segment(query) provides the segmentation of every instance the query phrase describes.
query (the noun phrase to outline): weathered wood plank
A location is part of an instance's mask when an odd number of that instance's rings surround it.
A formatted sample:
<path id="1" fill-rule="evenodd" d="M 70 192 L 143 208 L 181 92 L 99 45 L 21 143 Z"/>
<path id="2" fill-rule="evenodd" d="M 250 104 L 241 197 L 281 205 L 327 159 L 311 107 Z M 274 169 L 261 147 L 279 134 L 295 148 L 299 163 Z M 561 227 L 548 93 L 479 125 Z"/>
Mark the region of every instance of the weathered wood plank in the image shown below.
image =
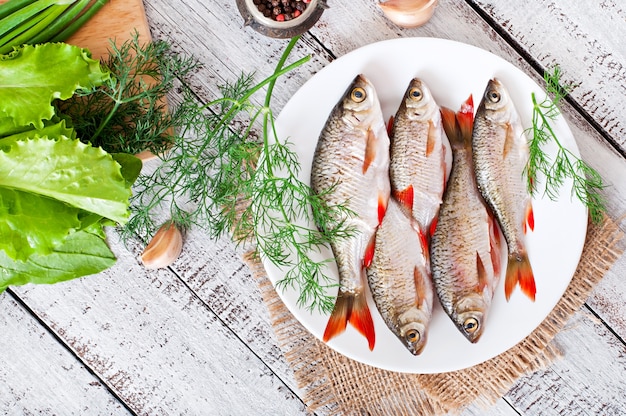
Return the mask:
<path id="1" fill-rule="evenodd" d="M 96 414 L 125 415 L 129 413 L 122 403 L 113 396 L 102 383 L 65 348 L 7 292 L 0 296 L 0 359 L 3 363 L 0 367 L 0 378 L 2 386 L 0 390 L 0 413 L 4 415 L 48 414 Z"/>
<path id="2" fill-rule="evenodd" d="M 522 414 L 561 415 L 622 415 L 626 410 L 626 398 L 624 394 L 626 383 L 626 356 L 624 345 L 609 334 L 607 328 L 586 310 L 582 309 L 570 320 L 565 329 L 554 338 L 564 354 L 563 359 L 556 362 L 549 368 L 522 379 L 512 388 L 506 396 Z"/>
<path id="3" fill-rule="evenodd" d="M 138 261 L 139 247 L 131 244 L 127 251 L 112 232 L 110 242 L 119 259 L 117 264 L 105 273 L 51 286 L 28 286 L 16 288 L 16 292 L 92 371 L 99 375 L 131 409 L 139 414 L 231 414 L 262 413 L 297 414 L 303 412 L 303 403 L 228 327 L 169 270 L 146 272 Z M 206 245 L 207 252 L 217 252 L 219 247 Z"/>
<path id="4" fill-rule="evenodd" d="M 501 28 L 519 43 L 527 53 L 545 67 L 550 67 L 556 64 L 560 65 L 564 71 L 564 80 L 578 85 L 571 95 L 590 116 L 621 146 L 622 150 L 626 150 L 626 115 L 622 109 L 623 104 L 626 100 L 626 16 L 623 2 L 607 1 L 596 3 L 593 8 L 587 2 L 573 2 L 565 0 L 542 0 L 530 2 L 523 2 L 523 12 L 520 12 L 522 2 L 490 2 L 469 0 L 482 9 L 499 24 Z"/>

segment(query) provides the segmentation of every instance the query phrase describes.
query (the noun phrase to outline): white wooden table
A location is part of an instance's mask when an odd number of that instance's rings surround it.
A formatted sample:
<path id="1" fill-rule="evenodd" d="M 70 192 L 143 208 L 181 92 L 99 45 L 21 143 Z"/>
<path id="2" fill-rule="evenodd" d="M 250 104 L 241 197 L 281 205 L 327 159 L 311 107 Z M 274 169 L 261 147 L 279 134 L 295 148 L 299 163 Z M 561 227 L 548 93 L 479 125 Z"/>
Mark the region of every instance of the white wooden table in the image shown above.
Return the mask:
<path id="1" fill-rule="evenodd" d="M 0 297 L 0 414 L 89 415 L 146 414 L 295 415 L 307 413 L 299 391 L 277 343 L 257 287 L 239 253 L 228 240 L 213 241 L 197 229 L 189 232 L 182 257 L 169 269 L 147 272 L 140 264 L 141 245 L 124 246 L 112 231 L 109 240 L 119 259 L 117 265 L 102 274 L 51 286 L 12 287 Z M 333 59 L 372 42 L 399 37 L 426 36 L 456 40 L 481 47 L 509 61 L 540 82 L 540 70 L 558 63 L 565 72 L 565 80 L 580 84 L 562 108 L 584 158 L 601 173 L 608 186 L 606 190 L 610 216 L 619 221 L 626 210 L 626 6 L 623 1 L 526 0 L 522 1 L 441 0 L 434 17 L 426 26 L 411 30 L 399 29 L 383 17 L 374 0 L 329 1 L 330 8 L 298 44 L 295 55 L 313 54 L 313 60 L 289 76 L 275 92 L 274 109 L 277 113 L 302 84 Z M 556 339 L 565 355 L 546 370 L 524 377 L 488 412 L 468 408 L 466 415 L 626 415 L 626 257 L 621 257 Z M 256 70 L 262 77 L 270 73 L 287 41 L 268 38 L 243 27 L 234 0 L 143 0 L 153 37 L 171 42 L 177 50 L 197 56 L 205 65 L 193 78 L 194 89 L 204 101 L 218 96 L 217 85 L 234 80 L 243 71 Z"/>

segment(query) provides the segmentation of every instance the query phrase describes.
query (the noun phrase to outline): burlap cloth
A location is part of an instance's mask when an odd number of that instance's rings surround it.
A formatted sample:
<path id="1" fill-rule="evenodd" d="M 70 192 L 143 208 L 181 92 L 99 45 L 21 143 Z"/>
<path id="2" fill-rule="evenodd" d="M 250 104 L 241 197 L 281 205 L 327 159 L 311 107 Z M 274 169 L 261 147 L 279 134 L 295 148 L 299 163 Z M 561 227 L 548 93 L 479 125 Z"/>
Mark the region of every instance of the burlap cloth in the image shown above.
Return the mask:
<path id="1" fill-rule="evenodd" d="M 431 415 L 459 413 L 471 404 L 488 408 L 507 392 L 519 378 L 547 366 L 560 355 L 557 347 L 551 342 L 572 315 L 583 305 L 591 291 L 624 251 L 621 243 L 623 234 L 614 221 L 606 217 L 601 225 L 590 225 L 580 263 L 567 290 L 555 308 L 535 331 L 515 347 L 488 361 L 467 369 L 448 373 L 421 375 L 397 373 L 378 369 L 352 360 L 332 350 L 302 327 L 281 301 L 266 275 L 263 267 L 250 253 L 245 256 L 258 282 L 263 299 L 266 303 L 279 344 L 300 388 L 304 393 L 304 400 L 309 411 L 322 414 L 343 415 Z"/>

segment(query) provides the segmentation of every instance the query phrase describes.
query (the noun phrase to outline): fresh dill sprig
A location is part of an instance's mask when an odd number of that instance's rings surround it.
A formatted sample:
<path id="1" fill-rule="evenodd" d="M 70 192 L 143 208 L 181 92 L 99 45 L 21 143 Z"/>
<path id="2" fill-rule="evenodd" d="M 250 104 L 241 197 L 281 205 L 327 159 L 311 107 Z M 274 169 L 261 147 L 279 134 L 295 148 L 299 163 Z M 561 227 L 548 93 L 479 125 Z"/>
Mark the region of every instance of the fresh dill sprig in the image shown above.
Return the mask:
<path id="1" fill-rule="evenodd" d="M 531 96 L 533 105 L 532 126 L 528 130 L 531 137 L 529 144 L 529 159 L 525 171 L 528 183 L 528 189 L 531 194 L 537 191 L 535 179 L 540 172 L 546 176 L 544 194 L 553 200 L 557 198 L 560 190 L 566 179 L 570 178 L 573 182 L 572 195 L 576 197 L 588 208 L 591 219 L 595 223 L 601 222 L 606 208 L 606 202 L 601 193 L 605 186 L 599 173 L 589 165 L 561 144 L 551 125 L 560 114 L 558 106 L 561 100 L 571 92 L 574 86 L 570 84 L 560 84 L 562 73 L 558 65 L 551 70 L 544 73 L 544 79 L 548 95 L 543 101 L 539 102 L 534 92 Z M 557 145 L 557 155 L 552 159 L 544 152 L 544 145 L 551 142 Z"/>
<path id="2" fill-rule="evenodd" d="M 270 101 L 275 83 L 278 78 L 309 60 L 309 55 L 285 67 L 286 60 L 297 41 L 297 36 L 289 42 L 272 75 L 255 84 L 253 74 L 243 74 L 234 82 L 219 87 L 222 97 L 201 106 L 187 87 L 182 85 L 183 98 L 175 111 L 180 112 L 186 121 L 173 138 L 169 150 L 160 156 L 161 162 L 152 172 L 142 174 L 136 182 L 136 192 L 131 203 L 132 215 L 123 232 L 128 235 L 150 236 L 158 226 L 155 219 L 164 210 L 177 225 L 184 227 L 197 226 L 206 230 L 216 239 L 228 233 L 237 244 L 252 242 L 256 245 L 257 255 L 269 261 L 284 271 L 285 277 L 277 283 L 280 289 L 291 287 L 299 291 L 299 305 L 308 309 L 330 312 L 335 298 L 326 294 L 326 288 L 337 284 L 326 276 L 325 269 L 329 260 L 316 260 L 312 257 L 324 244 L 350 234 L 351 230 L 335 220 L 337 211 L 346 210 L 343 206 L 327 206 L 319 195 L 315 195 L 307 184 L 298 179 L 300 168 L 298 157 L 287 138 L 278 137 Z M 267 86 L 263 105 L 254 104 L 252 97 Z M 312 222 L 319 224 L 321 231 L 307 226 Z"/>
<path id="3" fill-rule="evenodd" d="M 201 65 L 194 59 L 181 56 L 172 52 L 169 44 L 164 41 L 141 43 L 136 31 L 129 40 L 119 45 L 111 41 L 108 55 L 103 61 L 103 65 L 111 72 L 111 76 L 104 86 L 91 90 L 83 90 L 72 99 L 58 103 L 61 113 L 68 115 L 81 140 L 102 148 L 111 153 L 121 152 L 135 154 L 148 150 L 155 154 L 164 152 L 171 144 L 172 130 L 186 124 L 188 114 L 184 111 L 168 111 L 166 97 L 179 79 L 183 79 Z"/>

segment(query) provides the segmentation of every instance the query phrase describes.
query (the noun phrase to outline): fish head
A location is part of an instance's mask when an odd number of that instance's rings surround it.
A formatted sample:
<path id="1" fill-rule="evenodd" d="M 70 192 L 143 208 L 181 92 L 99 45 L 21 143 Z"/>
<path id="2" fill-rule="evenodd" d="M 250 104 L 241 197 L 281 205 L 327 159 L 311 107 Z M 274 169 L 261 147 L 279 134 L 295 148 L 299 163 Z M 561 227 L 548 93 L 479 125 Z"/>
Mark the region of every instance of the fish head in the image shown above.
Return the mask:
<path id="1" fill-rule="evenodd" d="M 396 334 L 404 346 L 414 355 L 419 355 L 425 346 L 427 341 L 427 330 L 430 319 L 430 315 L 416 307 L 412 307 L 399 316 L 398 323 L 398 330 Z"/>
<path id="2" fill-rule="evenodd" d="M 339 105 L 342 112 L 342 117 L 345 122 L 354 128 L 363 128 L 370 125 L 370 121 L 377 115 L 382 115 L 378 102 L 378 98 L 374 86 L 363 74 L 358 74 L 346 91 Z"/>
<path id="3" fill-rule="evenodd" d="M 437 113 L 439 109 L 431 92 L 423 81 L 418 78 L 413 78 L 410 82 L 404 94 L 404 99 L 401 105 L 401 111 L 404 110 L 407 118 L 412 121 L 427 121 L 432 119 Z"/>
<path id="4" fill-rule="evenodd" d="M 476 343 L 482 335 L 484 328 L 484 322 L 486 317 L 487 305 L 483 296 L 479 293 L 470 293 L 460 300 L 455 307 L 452 318 L 460 331 L 471 343 Z"/>
<path id="5" fill-rule="evenodd" d="M 511 120 L 512 113 L 514 110 L 513 104 L 507 90 L 501 82 L 497 79 L 493 78 L 488 83 L 482 98 L 481 104 L 488 118 L 494 122 L 499 123 L 505 123 Z"/>

